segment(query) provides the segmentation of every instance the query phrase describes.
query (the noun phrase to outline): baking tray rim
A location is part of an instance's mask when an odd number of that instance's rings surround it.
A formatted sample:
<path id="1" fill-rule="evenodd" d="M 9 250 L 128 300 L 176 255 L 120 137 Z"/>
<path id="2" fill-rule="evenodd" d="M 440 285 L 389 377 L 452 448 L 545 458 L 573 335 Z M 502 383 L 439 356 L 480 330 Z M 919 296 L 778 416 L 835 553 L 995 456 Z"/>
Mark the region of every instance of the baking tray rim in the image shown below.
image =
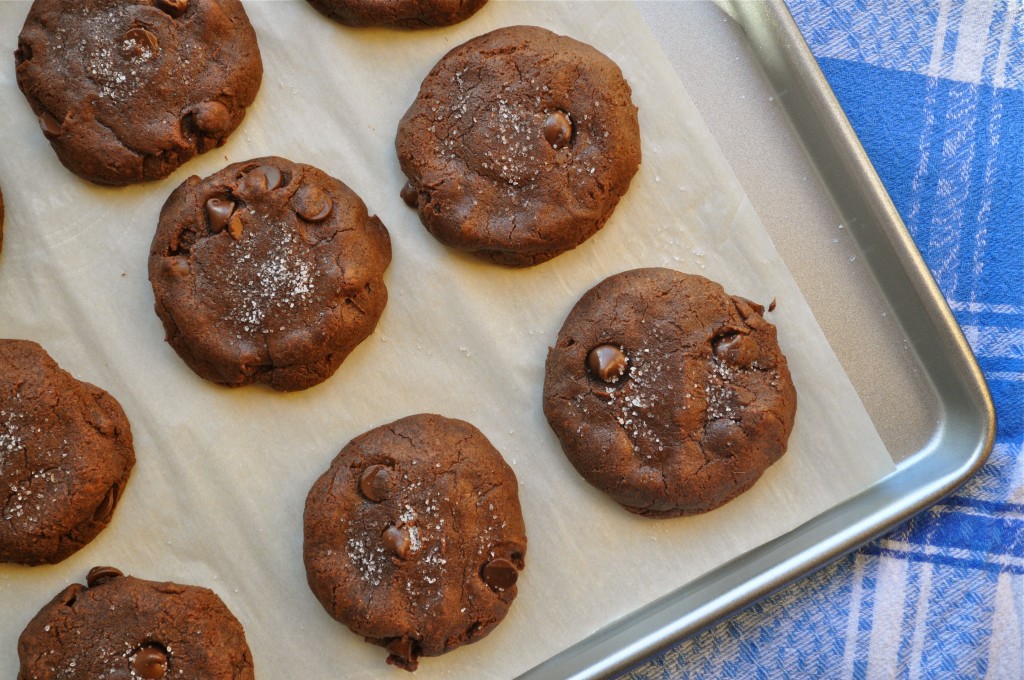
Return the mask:
<path id="1" fill-rule="evenodd" d="M 802 115 L 812 115 L 818 128 L 829 131 L 829 150 L 840 160 L 824 169 L 805 138 L 806 131 L 793 122 L 793 130 L 829 187 L 835 186 L 835 176 L 846 174 L 852 181 L 841 185 L 871 211 L 872 220 L 850 219 L 853 234 L 873 223 L 882 230 L 891 249 L 865 249 L 863 256 L 876 275 L 886 267 L 876 259 L 895 255 L 911 288 L 906 294 L 918 300 L 919 306 L 894 305 L 893 314 L 904 329 L 937 396 L 939 415 L 933 435 L 920 449 L 896 465 L 896 470 L 861 493 L 775 539 L 736 558 L 613 623 L 518 677 L 524 680 L 547 678 L 585 679 L 609 677 L 625 672 L 662 650 L 730 616 L 871 541 L 955 491 L 985 462 L 995 442 L 995 409 L 984 377 L 967 341 L 921 255 L 785 4 L 780 0 L 753 2 L 720 0 L 716 3 L 742 27 L 769 81 L 781 62 L 788 74 L 814 101 L 804 101 Z M 794 117 L 784 98 L 779 99 L 792 123 Z M 889 298 L 893 289 L 883 286 L 883 292 Z"/>

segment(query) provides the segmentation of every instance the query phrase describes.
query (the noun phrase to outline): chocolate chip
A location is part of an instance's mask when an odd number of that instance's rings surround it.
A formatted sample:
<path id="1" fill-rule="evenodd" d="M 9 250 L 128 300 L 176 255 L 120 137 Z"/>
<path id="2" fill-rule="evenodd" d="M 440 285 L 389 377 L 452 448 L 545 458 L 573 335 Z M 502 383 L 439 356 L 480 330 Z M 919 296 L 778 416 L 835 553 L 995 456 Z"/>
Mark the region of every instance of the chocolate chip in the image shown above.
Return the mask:
<path id="1" fill-rule="evenodd" d="M 215 135 L 223 132 L 231 126 L 232 119 L 232 115 L 228 108 L 223 104 L 217 101 L 206 101 L 196 106 L 194 113 L 194 121 L 197 128 L 201 131 Z"/>
<path id="2" fill-rule="evenodd" d="M 232 215 L 236 207 L 235 202 L 223 197 L 212 197 L 206 203 L 206 210 L 209 221 L 211 232 L 218 233 L 224 229 Z"/>
<path id="3" fill-rule="evenodd" d="M 571 121 L 567 113 L 557 110 L 548 115 L 543 127 L 543 133 L 546 140 L 554 149 L 558 149 L 568 144 L 572 136 L 573 129 Z"/>
<path id="4" fill-rule="evenodd" d="M 166 676 L 168 665 L 168 656 L 166 650 L 158 644 L 152 643 L 138 649 L 133 656 L 131 663 L 132 670 L 135 676 L 147 680 L 158 680 Z"/>
<path id="5" fill-rule="evenodd" d="M 374 502 L 380 502 L 388 497 L 390 490 L 389 479 L 390 481 L 390 470 L 385 466 L 377 464 L 368 467 L 364 470 L 359 480 L 359 489 L 362 495 L 367 499 Z"/>
<path id="6" fill-rule="evenodd" d="M 315 223 L 323 221 L 331 214 L 333 207 L 330 197 L 321 191 L 315 188 L 309 190 L 304 198 L 305 198 L 297 212 L 304 220 Z"/>
<path id="7" fill-rule="evenodd" d="M 39 124 L 45 136 L 49 138 L 53 138 L 62 134 L 62 123 L 51 114 L 45 111 L 39 116 Z"/>
<path id="8" fill-rule="evenodd" d="M 712 341 L 713 352 L 716 357 L 723 358 L 727 355 L 730 350 L 738 346 L 741 339 L 740 333 L 734 332 L 727 332 L 717 335 Z"/>
<path id="9" fill-rule="evenodd" d="M 167 271 L 178 277 L 188 276 L 191 268 L 188 257 L 177 255 L 179 256 L 169 257 L 162 261 L 162 267 Z"/>
<path id="10" fill-rule="evenodd" d="M 108 491 L 99 505 L 95 510 L 92 517 L 96 521 L 103 521 L 109 519 L 115 507 L 118 496 L 118 485 L 114 484 Z"/>
<path id="11" fill-rule="evenodd" d="M 389 526 L 382 535 L 382 542 L 385 548 L 392 554 L 403 560 L 407 558 L 410 550 L 410 541 L 408 535 L 404 531 L 393 526 Z"/>
<path id="12" fill-rule="evenodd" d="M 701 448 L 706 452 L 721 457 L 730 457 L 741 454 L 746 449 L 748 445 L 742 428 L 729 418 L 718 418 L 709 422 L 705 425 Z"/>
<path id="13" fill-rule="evenodd" d="M 125 37 L 125 42 L 134 42 L 139 50 L 144 52 L 147 51 L 154 55 L 159 51 L 159 42 L 157 36 L 148 30 L 142 27 L 133 27 L 126 32 Z"/>
<path id="14" fill-rule="evenodd" d="M 98 566 L 91 569 L 88 573 L 86 580 L 88 588 L 95 587 L 107 581 L 123 576 L 122 572 L 114 567 L 106 566 Z"/>
<path id="15" fill-rule="evenodd" d="M 749 367 L 758 357 L 759 353 L 756 343 L 747 334 L 734 331 L 726 331 L 716 336 L 712 341 L 712 346 L 715 357 L 732 365 L 743 367 Z"/>
<path id="16" fill-rule="evenodd" d="M 481 570 L 481 576 L 485 583 L 494 591 L 504 591 L 514 586 L 518 578 L 518 571 L 512 562 L 503 558 L 497 558 L 491 560 L 484 564 Z"/>
<path id="17" fill-rule="evenodd" d="M 587 359 L 587 365 L 592 375 L 605 383 L 617 383 L 626 371 L 628 360 L 621 348 L 610 344 L 605 344 L 593 348 L 589 353 Z"/>
<path id="18" fill-rule="evenodd" d="M 180 17 L 188 8 L 189 4 L 189 0 L 157 0 L 156 5 L 163 11 L 175 18 Z"/>
<path id="19" fill-rule="evenodd" d="M 268 165 L 256 167 L 250 174 L 257 177 L 262 177 L 265 190 L 272 191 L 280 187 L 283 180 L 282 174 L 278 168 Z"/>
<path id="20" fill-rule="evenodd" d="M 773 312 L 776 308 L 777 302 L 776 298 L 773 297 L 767 309 L 768 312 Z"/>
<path id="21" fill-rule="evenodd" d="M 407 182 L 401 190 L 400 195 L 403 201 L 410 207 L 417 208 L 418 192 L 415 187 L 411 182 Z"/>

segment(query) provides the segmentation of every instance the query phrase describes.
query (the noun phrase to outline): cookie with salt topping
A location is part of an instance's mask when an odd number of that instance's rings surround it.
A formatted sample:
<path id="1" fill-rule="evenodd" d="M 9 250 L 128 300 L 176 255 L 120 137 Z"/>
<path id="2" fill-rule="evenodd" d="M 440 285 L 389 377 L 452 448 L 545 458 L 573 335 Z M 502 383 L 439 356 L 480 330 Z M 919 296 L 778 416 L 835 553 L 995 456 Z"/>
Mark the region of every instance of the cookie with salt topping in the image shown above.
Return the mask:
<path id="1" fill-rule="evenodd" d="M 303 390 L 329 378 L 353 349 L 373 331 L 388 300 L 383 275 L 391 260 L 390 236 L 379 218 L 370 215 L 363 201 L 341 181 L 312 166 L 276 157 L 266 157 L 233 164 L 205 179 L 190 177 L 173 192 L 163 207 L 149 256 L 149 276 L 155 296 L 155 309 L 164 326 L 167 341 L 191 369 L 204 378 L 231 388 L 261 382 L 281 391 Z"/>
<path id="2" fill-rule="evenodd" d="M 253 660 L 241 624 L 214 592 L 202 587 L 144 580 L 123 574 L 115 568 L 103 566 L 91 569 L 84 584 L 75 583 L 62 590 L 28 624 L 17 641 L 20 663 L 19 680 L 161 680 L 165 679 L 250 680 L 254 679 Z"/>
<path id="3" fill-rule="evenodd" d="M 108 525 L 136 462 L 128 419 L 118 402 L 104 390 L 76 379 L 58 365 L 40 345 L 26 340 L 0 339 L 0 561 L 34 565 L 60 562 L 90 542 Z"/>
<path id="4" fill-rule="evenodd" d="M 89 181 L 107 185 L 121 185 L 164 178 L 194 156 L 221 145 L 242 120 L 260 87 L 263 69 L 256 36 L 240 0 L 79 0 L 71 4 L 62 0 L 35 0 L 28 12 L 15 53 L 17 83 L 37 117 L 42 132 L 62 163 L 72 172 Z"/>
<path id="5" fill-rule="evenodd" d="M 535 266 L 579 245 L 600 229 L 628 188 L 641 160 L 639 123 L 630 88 L 616 63 L 589 45 L 534 26 L 512 26 L 487 33 L 453 49 L 432 68 L 399 126 L 395 144 L 401 168 L 408 180 L 400 195 L 417 212 L 426 229 L 442 243 L 489 261 L 510 266 Z"/>
<path id="6" fill-rule="evenodd" d="M 568 316 L 547 356 L 543 402 L 544 412 L 570 462 L 585 479 L 631 512 L 651 517 L 669 517 L 706 512 L 724 504 L 752 486 L 785 451 L 795 418 L 796 394 L 786 360 L 778 345 L 775 327 L 763 318 L 764 307 L 725 292 L 721 285 L 703 277 L 661 268 L 630 270 L 605 279 L 582 296 Z"/>
<path id="7" fill-rule="evenodd" d="M 414 671 L 421 656 L 435 656 L 480 639 L 501 622 L 516 596 L 519 572 L 524 568 L 527 543 L 514 473 L 482 433 L 468 422 L 423 413 L 404 418 L 362 434 L 346 445 L 309 491 L 304 512 L 304 559 L 309 585 L 328 613 L 370 642 L 387 648 L 387 663 Z"/>
<path id="8" fill-rule="evenodd" d="M 346 25 L 358 27 L 377 26 L 386 26 L 400 28 L 417 29 L 451 25 L 465 20 L 481 8 L 488 0 L 309 0 L 310 4 L 327 17 Z"/>

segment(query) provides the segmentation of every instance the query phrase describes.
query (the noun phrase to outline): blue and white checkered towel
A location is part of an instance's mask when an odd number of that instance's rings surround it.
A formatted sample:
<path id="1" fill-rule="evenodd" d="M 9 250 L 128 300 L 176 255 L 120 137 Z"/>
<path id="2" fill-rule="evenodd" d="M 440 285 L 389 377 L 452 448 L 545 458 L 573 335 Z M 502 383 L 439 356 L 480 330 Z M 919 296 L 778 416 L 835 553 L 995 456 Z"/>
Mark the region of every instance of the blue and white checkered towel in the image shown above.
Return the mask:
<path id="1" fill-rule="evenodd" d="M 997 441 L 986 466 L 959 491 L 884 538 L 709 631 L 675 647 L 631 674 L 631 678 L 808 677 L 869 678 L 1024 678 L 1024 322 L 1024 3 L 1016 0 L 786 0 L 789 7 L 978 357 L 997 407 Z"/>

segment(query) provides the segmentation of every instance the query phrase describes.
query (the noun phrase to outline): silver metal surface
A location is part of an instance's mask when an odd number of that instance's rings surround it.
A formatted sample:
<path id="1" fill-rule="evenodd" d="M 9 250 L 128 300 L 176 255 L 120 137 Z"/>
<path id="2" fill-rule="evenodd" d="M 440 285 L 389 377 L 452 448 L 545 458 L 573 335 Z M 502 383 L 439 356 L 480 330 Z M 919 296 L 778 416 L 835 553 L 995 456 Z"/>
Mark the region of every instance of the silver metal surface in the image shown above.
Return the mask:
<path id="1" fill-rule="evenodd" d="M 662 649 L 736 612 L 881 534 L 953 491 L 982 464 L 993 446 L 995 411 L 985 383 L 968 345 L 869 160 L 783 3 L 745 1 L 716 5 L 694 2 L 643 2 L 637 3 L 712 131 L 811 306 L 897 464 L 897 470 L 865 492 L 618 621 L 520 677 L 527 679 L 610 677 L 622 672 Z"/>

